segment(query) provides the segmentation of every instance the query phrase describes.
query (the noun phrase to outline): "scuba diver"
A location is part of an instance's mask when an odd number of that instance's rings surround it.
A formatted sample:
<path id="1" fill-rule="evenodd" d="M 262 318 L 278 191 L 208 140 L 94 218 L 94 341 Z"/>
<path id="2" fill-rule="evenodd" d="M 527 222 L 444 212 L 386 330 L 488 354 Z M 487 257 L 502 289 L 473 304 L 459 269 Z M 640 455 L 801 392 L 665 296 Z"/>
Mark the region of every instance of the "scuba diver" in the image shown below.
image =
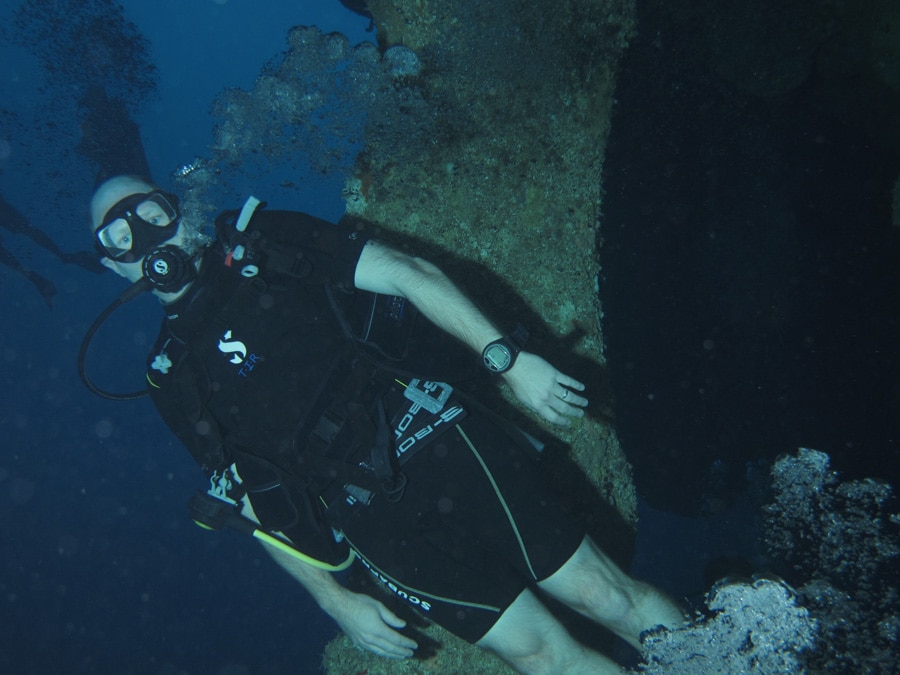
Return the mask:
<path id="1" fill-rule="evenodd" d="M 403 631 L 407 623 L 378 599 L 346 589 L 332 575 L 355 561 L 400 601 L 469 642 L 493 651 L 521 672 L 622 672 L 612 660 L 578 643 L 538 598 L 545 593 L 604 626 L 636 648 L 643 630 L 682 623 L 682 611 L 660 591 L 625 574 L 564 510 L 541 478 L 535 440 L 445 381 L 454 377 L 427 370 L 439 351 L 460 348 L 491 378 L 503 378 L 521 402 L 550 423 L 566 425 L 585 414 L 584 385 L 524 348 L 525 330 L 503 334 L 437 266 L 381 243 L 351 220 L 333 224 L 302 213 L 270 210 L 251 196 L 241 210 L 225 211 L 215 220 L 216 240 L 203 246 L 198 225 L 182 219 L 178 198 L 138 176 L 117 176 L 100 185 L 90 203 L 93 237 L 103 265 L 133 283 L 127 297 L 150 288 L 162 302 L 166 317 L 147 361 L 146 389 L 163 419 L 209 477 L 209 489 L 191 500 L 191 517 L 206 528 L 233 526 L 260 539 L 272 558 L 303 586 L 355 644 L 387 658 L 411 658 L 419 645 Z M 436 327 L 453 339 L 414 341 L 415 332 Z M 95 392 L 116 399 L 91 383 L 82 365 L 83 378 Z M 106 312 L 86 335 L 81 360 L 96 327 Z"/>

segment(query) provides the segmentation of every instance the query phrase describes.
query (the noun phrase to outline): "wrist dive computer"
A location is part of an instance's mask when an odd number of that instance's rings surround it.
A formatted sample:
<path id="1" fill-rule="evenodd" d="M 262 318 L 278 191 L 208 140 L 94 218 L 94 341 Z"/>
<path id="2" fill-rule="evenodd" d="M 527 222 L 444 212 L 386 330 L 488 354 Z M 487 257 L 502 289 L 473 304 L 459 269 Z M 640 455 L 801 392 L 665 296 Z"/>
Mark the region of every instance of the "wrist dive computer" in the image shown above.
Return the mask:
<path id="1" fill-rule="evenodd" d="M 482 363 L 487 370 L 494 374 L 503 374 L 512 368 L 528 337 L 528 332 L 523 326 L 517 325 L 515 331 L 488 344 L 482 352 Z"/>

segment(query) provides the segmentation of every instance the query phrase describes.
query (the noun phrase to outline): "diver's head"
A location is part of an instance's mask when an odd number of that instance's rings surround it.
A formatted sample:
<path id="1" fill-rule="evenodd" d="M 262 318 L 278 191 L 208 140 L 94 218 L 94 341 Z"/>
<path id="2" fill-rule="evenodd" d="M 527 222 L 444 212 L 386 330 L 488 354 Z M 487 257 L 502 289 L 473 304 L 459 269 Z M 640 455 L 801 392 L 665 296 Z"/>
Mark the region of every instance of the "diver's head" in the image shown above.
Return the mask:
<path id="1" fill-rule="evenodd" d="M 161 190 L 154 184 L 139 176 L 115 176 L 100 185 L 91 199 L 91 223 L 96 246 L 102 257 L 102 264 L 133 283 L 145 278 L 159 291 L 170 293 L 180 290 L 192 279 L 194 271 L 191 252 L 183 250 L 186 245 L 177 198 Z"/>
<path id="2" fill-rule="evenodd" d="M 148 181 L 136 176 L 118 176 L 108 180 L 99 186 L 91 201 L 91 218 L 96 247 L 102 256 L 102 264 L 131 281 L 137 281 L 142 275 L 143 258 L 156 248 L 166 243 L 179 245 L 181 237 L 179 231 L 180 216 L 176 199 Z"/>

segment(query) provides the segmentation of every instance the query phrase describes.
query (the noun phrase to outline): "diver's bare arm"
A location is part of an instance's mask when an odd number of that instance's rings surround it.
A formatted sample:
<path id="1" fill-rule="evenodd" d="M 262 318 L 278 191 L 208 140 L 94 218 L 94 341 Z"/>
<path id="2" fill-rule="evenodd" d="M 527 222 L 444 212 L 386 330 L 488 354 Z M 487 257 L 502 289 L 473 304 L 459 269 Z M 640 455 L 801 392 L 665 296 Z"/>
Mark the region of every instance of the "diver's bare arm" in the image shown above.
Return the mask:
<path id="1" fill-rule="evenodd" d="M 262 542 L 264 548 L 274 561 L 305 588 L 323 610 L 330 614 L 330 609 L 340 602 L 341 595 L 349 592 L 335 581 L 331 573 L 305 563 L 266 543 Z"/>
<path id="2" fill-rule="evenodd" d="M 459 339 L 478 353 L 490 342 L 501 337 L 502 333 L 452 281 L 436 266 L 421 258 L 405 254 L 372 239 L 364 248 L 356 268 L 355 285 L 360 289 L 386 295 L 396 295 L 408 298 L 434 323 Z"/>
<path id="3" fill-rule="evenodd" d="M 409 299 L 435 324 L 461 340 L 477 353 L 481 353 L 485 346 L 503 334 L 456 285 L 435 265 L 420 258 L 408 255 L 376 241 L 369 241 L 363 250 L 356 268 L 355 285 L 362 290 L 389 295 L 398 295 Z M 581 382 L 559 371 L 539 356 L 522 351 L 513 367 L 503 376 L 521 402 L 552 423 L 566 425 L 570 423 L 570 417 L 583 417 L 583 407 L 587 405 L 587 399 L 574 392 L 582 392 L 585 387 Z"/>
<path id="4" fill-rule="evenodd" d="M 306 589 L 324 611 L 329 613 L 329 608 L 339 601 L 340 593 L 347 593 L 346 589 L 336 582 L 330 573 L 307 564 L 270 544 L 261 539 L 263 547 L 276 563 L 286 571 Z M 259 519 L 256 515 L 249 497 L 245 494 L 241 500 L 241 515 L 259 525 Z"/>
<path id="5" fill-rule="evenodd" d="M 261 544 L 274 561 L 307 590 L 322 610 L 334 619 L 346 635 L 356 644 L 381 656 L 398 659 L 409 658 L 417 647 L 416 643 L 395 630 L 405 627 L 405 622 L 390 611 L 381 603 L 373 598 L 347 590 L 336 581 L 330 572 L 313 566 L 262 540 Z M 242 514 L 254 522 L 260 523 L 246 494 L 242 500 Z"/>
<path id="6" fill-rule="evenodd" d="M 407 623 L 374 598 L 347 590 L 337 583 L 330 573 L 307 564 L 274 547 L 263 542 L 264 547 L 274 560 L 305 588 L 313 597 L 321 608 L 337 622 L 343 632 L 357 645 L 384 657 L 398 659 L 409 658 L 417 647 L 416 642 L 398 632 Z"/>

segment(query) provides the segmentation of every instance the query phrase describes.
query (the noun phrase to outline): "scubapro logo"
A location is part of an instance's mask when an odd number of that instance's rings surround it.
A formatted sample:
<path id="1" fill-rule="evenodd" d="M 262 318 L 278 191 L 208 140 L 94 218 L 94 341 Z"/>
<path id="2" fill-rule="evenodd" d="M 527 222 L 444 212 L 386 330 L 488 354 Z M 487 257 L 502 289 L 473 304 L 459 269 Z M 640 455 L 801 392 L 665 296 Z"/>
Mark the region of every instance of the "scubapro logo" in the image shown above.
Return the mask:
<path id="1" fill-rule="evenodd" d="M 370 573 L 387 588 L 396 595 L 423 611 L 428 612 L 432 607 L 431 602 L 420 598 L 404 589 L 392 580 L 387 577 L 365 559 L 361 557 L 356 557 Z"/>
<path id="2" fill-rule="evenodd" d="M 247 349 L 244 343 L 236 340 L 232 341 L 232 330 L 227 330 L 219 342 L 218 347 L 219 351 L 225 354 L 231 354 L 230 363 L 237 365 L 242 363 L 247 354 Z"/>
<path id="3" fill-rule="evenodd" d="M 219 341 L 218 346 L 219 351 L 227 355 L 232 355 L 228 362 L 241 367 L 237 371 L 238 375 L 245 378 L 249 376 L 257 365 L 263 360 L 260 355 L 252 353 L 248 354 L 248 350 L 244 342 L 237 340 L 232 340 L 232 332 L 229 328 Z"/>

